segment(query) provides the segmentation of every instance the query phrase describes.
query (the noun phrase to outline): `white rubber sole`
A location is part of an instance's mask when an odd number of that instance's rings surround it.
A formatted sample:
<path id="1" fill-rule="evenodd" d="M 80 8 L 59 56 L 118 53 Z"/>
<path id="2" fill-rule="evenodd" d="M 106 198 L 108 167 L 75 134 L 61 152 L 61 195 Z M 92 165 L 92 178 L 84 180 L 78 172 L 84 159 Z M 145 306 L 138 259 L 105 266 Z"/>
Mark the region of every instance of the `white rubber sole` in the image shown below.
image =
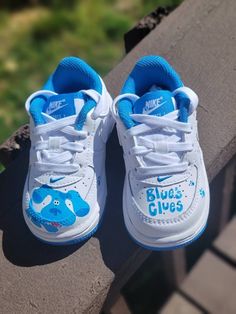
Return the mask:
<path id="1" fill-rule="evenodd" d="M 192 224 L 188 229 L 174 235 L 160 238 L 157 233 L 155 238 L 146 236 L 140 231 L 135 226 L 132 222 L 129 216 L 127 203 L 126 200 L 126 192 L 127 194 L 126 181 L 124 187 L 123 200 L 123 209 L 124 219 L 127 230 L 135 242 L 141 246 L 147 249 L 154 250 L 169 250 L 174 249 L 185 246 L 191 243 L 195 240 L 198 239 L 205 229 L 209 213 L 209 191 L 206 192 L 207 197 L 204 208 L 202 210 L 202 214 L 193 226 Z"/>

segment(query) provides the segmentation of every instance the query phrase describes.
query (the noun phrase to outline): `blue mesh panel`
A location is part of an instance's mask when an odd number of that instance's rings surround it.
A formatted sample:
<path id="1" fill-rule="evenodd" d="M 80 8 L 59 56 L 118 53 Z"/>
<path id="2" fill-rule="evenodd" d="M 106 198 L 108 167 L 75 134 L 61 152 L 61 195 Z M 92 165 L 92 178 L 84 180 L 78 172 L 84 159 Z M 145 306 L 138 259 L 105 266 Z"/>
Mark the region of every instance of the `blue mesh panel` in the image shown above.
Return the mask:
<path id="1" fill-rule="evenodd" d="M 82 89 L 94 89 L 100 93 L 102 92 L 102 87 L 101 82 L 96 72 L 86 63 L 80 59 L 76 57 L 67 57 L 62 59 L 54 73 L 51 78 L 52 84 L 50 81 L 46 83 L 46 87 L 49 82 L 49 86 L 53 86 L 53 90 L 58 93 L 67 93 L 74 92 L 78 91 Z"/>

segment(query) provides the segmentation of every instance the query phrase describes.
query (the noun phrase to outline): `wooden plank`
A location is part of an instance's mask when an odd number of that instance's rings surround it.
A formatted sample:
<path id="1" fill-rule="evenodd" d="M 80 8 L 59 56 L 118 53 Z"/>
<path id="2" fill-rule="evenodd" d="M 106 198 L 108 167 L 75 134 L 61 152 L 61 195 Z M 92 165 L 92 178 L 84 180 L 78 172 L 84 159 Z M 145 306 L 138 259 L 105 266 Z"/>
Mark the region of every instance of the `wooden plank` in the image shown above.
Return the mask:
<path id="1" fill-rule="evenodd" d="M 181 287 L 181 291 L 182 291 L 188 296 L 196 302 L 201 305 L 210 313 L 220 313 L 235 314 L 236 304 L 235 292 L 236 280 L 236 273 L 234 268 L 219 258 L 215 255 L 208 251 L 207 251 L 200 260 L 190 273 Z"/>
<path id="2" fill-rule="evenodd" d="M 218 251 L 224 255 L 229 259 L 233 262 L 232 263 L 236 265 L 236 242 L 235 244 L 236 236 L 236 218 L 234 215 L 234 217 L 231 221 L 226 227 L 216 240 L 213 245 Z"/>
<path id="3" fill-rule="evenodd" d="M 210 205 L 211 207 L 209 221 L 209 235 L 211 239 L 215 238 L 223 229 L 227 223 L 230 217 L 232 205 L 232 199 L 234 190 L 234 186 L 236 163 L 236 158 L 235 156 L 215 178 L 212 183 L 210 187 L 211 200 Z"/>
<path id="4" fill-rule="evenodd" d="M 175 292 L 167 302 L 164 306 L 158 313 L 163 314 L 198 314 L 205 313 L 202 311 L 192 304 L 186 299 L 177 292 Z"/>
<path id="5" fill-rule="evenodd" d="M 222 192 L 221 207 L 221 216 L 220 214 L 218 225 L 219 223 L 219 231 L 222 231 L 229 219 L 230 215 L 230 211 L 232 207 L 232 200 L 235 187 L 236 169 L 236 156 L 234 156 L 232 160 L 227 164 L 224 170 L 224 180 Z"/>
<path id="6" fill-rule="evenodd" d="M 163 271 L 165 274 L 166 282 L 168 283 L 169 287 L 173 289 L 178 287 L 183 281 L 186 275 L 187 270 L 186 269 L 186 261 L 185 250 L 186 249 L 182 248 L 180 249 L 169 251 L 165 251 L 161 252 L 161 256 L 163 264 Z"/>
<path id="7" fill-rule="evenodd" d="M 107 146 L 108 197 L 104 221 L 96 236 L 80 246 L 62 247 L 52 247 L 42 244 L 32 236 L 25 226 L 21 212 L 21 198 L 27 167 L 28 151 L 24 151 L 0 176 L 0 240 L 1 244 L 0 259 L 0 307 L 3 313 L 30 313 L 34 311 L 44 313 L 98 313 L 109 291 L 110 300 L 151 252 L 138 247 L 130 238 L 125 229 L 122 214 L 122 195 L 124 176 L 124 167 L 122 153 L 114 133 Z M 198 93 L 201 101 L 198 113 L 200 138 L 205 158 L 208 174 L 211 180 L 236 152 L 236 106 L 231 106 L 236 102 L 235 83 L 236 79 L 235 62 L 235 21 L 236 0 L 187 0 L 171 14 L 124 59 L 105 79 L 108 89 L 113 95 L 117 95 L 128 73 L 133 66 L 137 58 L 147 54 L 160 54 L 167 58 L 179 72 L 186 83 Z"/>
<path id="8" fill-rule="evenodd" d="M 123 296 L 121 295 L 120 294 L 117 300 L 110 310 L 109 313 L 110 314 L 131 314 L 131 312 Z M 108 312 L 106 313 L 108 314 Z"/>

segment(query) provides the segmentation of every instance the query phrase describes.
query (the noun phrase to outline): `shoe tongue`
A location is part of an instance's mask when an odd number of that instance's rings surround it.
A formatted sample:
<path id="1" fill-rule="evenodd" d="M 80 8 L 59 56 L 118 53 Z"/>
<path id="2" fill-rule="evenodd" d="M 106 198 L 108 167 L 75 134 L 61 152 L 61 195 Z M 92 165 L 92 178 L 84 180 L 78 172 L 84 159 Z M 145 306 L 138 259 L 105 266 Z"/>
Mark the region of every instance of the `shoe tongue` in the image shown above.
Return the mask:
<path id="1" fill-rule="evenodd" d="M 55 119 L 60 119 L 77 114 L 80 110 L 84 103 L 84 101 L 82 93 L 68 93 L 66 94 L 60 94 L 54 95 L 48 98 L 43 107 L 43 108 L 42 112 L 54 118 Z"/>
<path id="2" fill-rule="evenodd" d="M 171 92 L 166 90 L 154 90 L 156 91 L 152 91 L 148 92 L 138 99 L 134 104 L 133 108 L 133 112 L 136 114 L 143 114 L 159 116 L 163 116 L 170 112 L 174 111 L 176 108 L 176 103 L 174 98 Z"/>

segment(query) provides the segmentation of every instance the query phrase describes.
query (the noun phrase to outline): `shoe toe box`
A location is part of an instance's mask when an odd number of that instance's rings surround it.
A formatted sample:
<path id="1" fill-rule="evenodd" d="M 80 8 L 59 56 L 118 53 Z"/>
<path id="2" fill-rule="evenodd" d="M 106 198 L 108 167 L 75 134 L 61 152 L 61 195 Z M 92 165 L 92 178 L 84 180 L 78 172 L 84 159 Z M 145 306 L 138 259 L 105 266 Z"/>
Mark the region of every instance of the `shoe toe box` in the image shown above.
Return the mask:
<path id="1" fill-rule="evenodd" d="M 127 212 L 127 216 L 134 227 L 140 232 L 149 236 L 156 237 L 163 237 L 173 235 L 179 232 L 183 232 L 187 230 L 199 220 L 204 213 L 203 212 L 209 205 L 208 185 L 206 183 L 202 178 L 198 176 L 197 171 L 194 171 L 187 177 L 184 180 L 176 182 L 174 177 L 166 183 L 160 184 L 146 184 L 142 182 L 133 180 L 130 181 L 127 188 L 124 207 Z"/>
<path id="2" fill-rule="evenodd" d="M 72 189 L 67 189 L 67 192 L 59 191 L 44 185 L 34 189 L 30 192 L 26 191 L 25 195 L 23 207 L 24 216 L 27 224 L 33 233 L 40 238 L 44 239 L 45 237 L 51 239 L 65 240 L 76 233 L 79 234 L 86 226 L 90 218 L 90 205 L 80 196 L 79 192 Z"/>

